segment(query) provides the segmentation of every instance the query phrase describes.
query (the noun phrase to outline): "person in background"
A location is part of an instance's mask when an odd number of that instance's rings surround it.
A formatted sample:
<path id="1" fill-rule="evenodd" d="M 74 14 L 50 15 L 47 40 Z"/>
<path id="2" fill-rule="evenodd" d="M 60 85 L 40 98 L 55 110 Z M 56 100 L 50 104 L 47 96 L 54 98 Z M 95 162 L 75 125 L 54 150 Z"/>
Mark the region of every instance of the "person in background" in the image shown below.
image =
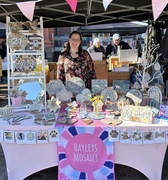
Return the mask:
<path id="1" fill-rule="evenodd" d="M 101 40 L 98 38 L 94 38 L 93 45 L 88 48 L 87 51 L 90 53 L 102 52 L 103 56 L 104 57 L 102 57 L 104 61 L 105 59 L 105 50 L 103 46 L 101 44 Z"/>
<path id="2" fill-rule="evenodd" d="M 114 34 L 112 39 L 112 43 L 107 46 L 106 48 L 106 52 L 105 55 L 107 59 L 110 55 L 117 55 L 118 53 L 118 46 L 120 46 L 120 49 L 132 49 L 129 45 L 129 44 L 123 41 L 121 41 L 121 38 L 119 34 L 118 33 Z"/>
<path id="3" fill-rule="evenodd" d="M 91 89 L 91 81 L 92 79 L 96 79 L 96 74 L 94 69 L 94 65 L 91 57 L 87 50 L 82 49 L 82 38 L 81 34 L 77 31 L 73 31 L 69 36 L 68 42 L 66 48 L 66 50 L 62 52 L 61 53 L 58 59 L 57 66 L 57 79 L 59 79 L 65 84 L 70 78 L 77 77 L 81 78 L 84 82 L 85 83 L 85 87 Z"/>
<path id="4" fill-rule="evenodd" d="M 7 50 L 6 41 L 2 41 L 1 45 L 2 49 L 1 54 L 1 58 L 4 59 L 7 55 Z"/>
<path id="5" fill-rule="evenodd" d="M 138 51 L 138 57 L 141 57 L 142 55 L 142 47 L 140 42 L 138 36 L 135 36 L 132 41 L 132 45 L 133 49 L 137 49 Z"/>

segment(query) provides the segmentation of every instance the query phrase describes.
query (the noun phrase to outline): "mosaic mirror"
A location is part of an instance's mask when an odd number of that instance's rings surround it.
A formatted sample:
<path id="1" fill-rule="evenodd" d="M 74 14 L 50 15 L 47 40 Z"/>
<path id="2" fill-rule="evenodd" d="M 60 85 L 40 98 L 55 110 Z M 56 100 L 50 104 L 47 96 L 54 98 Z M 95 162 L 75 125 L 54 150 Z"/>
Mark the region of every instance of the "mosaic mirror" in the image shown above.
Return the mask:
<path id="1" fill-rule="evenodd" d="M 32 101 L 34 103 L 38 103 L 43 98 L 44 94 L 44 86 L 43 81 L 39 78 L 40 79 L 35 78 L 37 79 L 27 79 L 25 80 L 21 79 L 15 87 L 17 90 L 21 90 L 26 91 L 26 98 L 25 96 L 26 101 Z"/>

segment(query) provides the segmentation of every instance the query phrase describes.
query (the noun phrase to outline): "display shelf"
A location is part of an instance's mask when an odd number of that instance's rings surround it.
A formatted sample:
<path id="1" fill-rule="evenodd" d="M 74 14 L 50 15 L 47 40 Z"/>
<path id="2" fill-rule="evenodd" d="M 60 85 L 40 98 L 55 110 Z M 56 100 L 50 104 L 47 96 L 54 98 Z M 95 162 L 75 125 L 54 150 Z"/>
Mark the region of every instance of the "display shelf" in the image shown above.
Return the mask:
<path id="1" fill-rule="evenodd" d="M 8 79 L 10 80 L 19 79 L 30 79 L 39 78 L 43 78 L 43 76 L 39 76 L 35 75 L 37 76 L 12 76 Z"/>
<path id="2" fill-rule="evenodd" d="M 28 52 L 18 53 L 12 52 L 11 55 L 41 55 L 42 53 L 43 52 L 34 53 L 36 52 L 31 53 L 33 52 Z"/>
<path id="3" fill-rule="evenodd" d="M 46 84 L 45 61 L 44 49 L 43 26 L 43 19 L 41 16 L 35 30 L 22 28 L 25 23 L 21 21 L 18 28 L 18 22 L 11 22 L 10 17 L 6 16 L 6 26 L 7 48 L 7 60 L 8 70 L 8 93 L 11 89 L 20 90 L 23 88 L 23 84 L 27 85 L 27 89 L 23 89 L 27 94 L 25 98 L 27 101 L 24 105 L 23 101 L 20 106 L 14 107 L 11 103 L 11 98 L 8 94 L 8 105 L 12 105 L 14 111 L 25 111 L 27 102 L 32 102 L 30 103 L 36 104 L 43 103 L 45 111 L 47 110 L 46 97 Z M 33 99 L 27 99 L 32 90 L 32 94 L 38 95 Z M 38 88 L 40 89 L 39 93 L 36 94 Z M 14 26 L 15 30 L 12 29 Z M 36 69 L 38 65 L 38 70 Z M 40 65 L 38 64 L 40 61 Z"/>

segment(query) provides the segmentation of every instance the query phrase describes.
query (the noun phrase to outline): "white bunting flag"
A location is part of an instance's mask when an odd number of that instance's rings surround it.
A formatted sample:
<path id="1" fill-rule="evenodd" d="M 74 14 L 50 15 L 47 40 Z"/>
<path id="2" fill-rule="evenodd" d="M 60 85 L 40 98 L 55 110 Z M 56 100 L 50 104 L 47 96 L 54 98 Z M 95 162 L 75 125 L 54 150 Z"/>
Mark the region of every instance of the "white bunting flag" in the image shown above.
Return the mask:
<path id="1" fill-rule="evenodd" d="M 156 21 L 156 20 L 162 12 L 168 3 L 168 0 L 152 0 L 152 7 L 153 11 L 154 21 Z"/>
<path id="2" fill-rule="evenodd" d="M 26 18 L 27 17 L 31 22 L 33 19 L 33 18 L 35 6 L 36 1 L 28 1 L 26 2 L 16 3 L 19 8 Z"/>
<path id="3" fill-rule="evenodd" d="M 105 10 L 105 12 L 107 8 L 112 1 L 113 0 L 103 0 L 103 5 Z"/>

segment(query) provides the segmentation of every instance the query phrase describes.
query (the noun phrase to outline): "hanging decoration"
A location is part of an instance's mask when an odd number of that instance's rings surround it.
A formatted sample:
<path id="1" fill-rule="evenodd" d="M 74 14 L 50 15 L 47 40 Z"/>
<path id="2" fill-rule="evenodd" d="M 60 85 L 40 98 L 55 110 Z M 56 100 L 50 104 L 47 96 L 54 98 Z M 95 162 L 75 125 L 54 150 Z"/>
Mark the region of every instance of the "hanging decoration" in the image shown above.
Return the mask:
<path id="1" fill-rule="evenodd" d="M 66 0 L 66 1 L 69 5 L 74 13 L 76 12 L 77 2 L 77 0 Z"/>
<path id="2" fill-rule="evenodd" d="M 43 1 L 41 0 L 38 0 L 34 1 L 30 1 L 14 3 L 0 3 L 0 5 L 7 6 L 15 4 L 17 4 L 17 5 L 23 14 L 31 21 L 33 20 L 33 16 L 35 7 L 35 3 L 38 2 Z M 154 19 L 155 22 L 156 20 L 162 12 L 168 3 L 167 0 L 152 0 L 152 7 Z M 74 13 L 76 12 L 77 5 L 78 1 L 76 0 L 66 0 L 66 2 L 67 2 Z M 102 0 L 103 4 L 105 11 L 106 11 L 108 7 L 113 0 Z M 27 8 L 28 7 L 30 8 Z"/>
<path id="3" fill-rule="evenodd" d="M 109 5 L 113 0 L 103 0 L 103 5 L 106 12 L 107 8 Z"/>
<path id="4" fill-rule="evenodd" d="M 168 1 L 166 0 L 152 0 L 152 7 L 153 11 L 154 21 L 156 21 L 156 20 L 162 12 L 168 3 Z"/>
<path id="5" fill-rule="evenodd" d="M 35 6 L 36 1 L 28 1 L 26 2 L 16 3 L 18 7 L 25 16 L 31 21 L 33 20 L 33 18 Z M 28 7 L 30 8 L 27 8 Z"/>

